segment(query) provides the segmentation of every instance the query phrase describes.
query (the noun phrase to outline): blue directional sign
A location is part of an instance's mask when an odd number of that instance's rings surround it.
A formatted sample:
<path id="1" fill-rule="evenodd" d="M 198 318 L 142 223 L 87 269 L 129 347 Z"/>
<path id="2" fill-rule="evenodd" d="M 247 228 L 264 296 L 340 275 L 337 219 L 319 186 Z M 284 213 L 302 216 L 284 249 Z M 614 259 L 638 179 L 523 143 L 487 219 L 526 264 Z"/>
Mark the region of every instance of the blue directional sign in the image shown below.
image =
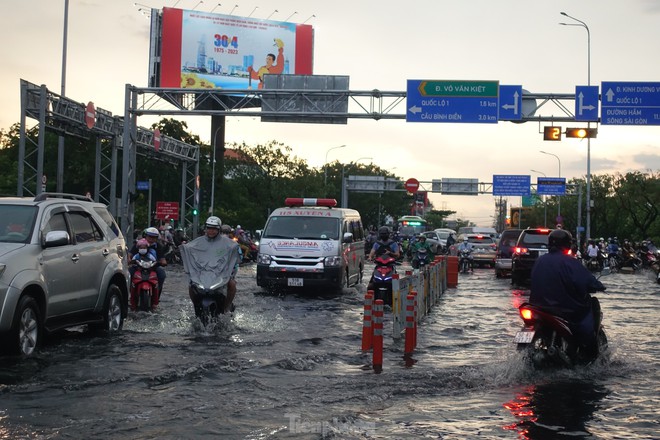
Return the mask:
<path id="1" fill-rule="evenodd" d="M 407 80 L 407 101 L 406 122 L 443 122 L 466 123 L 498 123 L 498 103 L 499 81 L 432 80 Z"/>
<path id="2" fill-rule="evenodd" d="M 531 192 L 530 188 L 531 178 L 529 175 L 493 175 L 493 196 L 529 196 Z"/>
<path id="3" fill-rule="evenodd" d="M 599 91 L 598 86 L 576 86 L 575 99 L 575 121 L 589 121 L 598 122 Z"/>
<path id="4" fill-rule="evenodd" d="M 499 85 L 499 120 L 522 120 L 522 85 Z"/>
<path id="5" fill-rule="evenodd" d="M 602 95 L 601 100 L 601 124 L 606 125 L 660 125 L 660 82 L 601 82 Z"/>
<path id="6" fill-rule="evenodd" d="M 537 177 L 537 194 L 542 195 L 564 195 L 566 192 L 566 178 Z"/>
<path id="7" fill-rule="evenodd" d="M 139 190 L 148 190 L 149 188 L 149 181 L 136 181 L 136 189 Z"/>

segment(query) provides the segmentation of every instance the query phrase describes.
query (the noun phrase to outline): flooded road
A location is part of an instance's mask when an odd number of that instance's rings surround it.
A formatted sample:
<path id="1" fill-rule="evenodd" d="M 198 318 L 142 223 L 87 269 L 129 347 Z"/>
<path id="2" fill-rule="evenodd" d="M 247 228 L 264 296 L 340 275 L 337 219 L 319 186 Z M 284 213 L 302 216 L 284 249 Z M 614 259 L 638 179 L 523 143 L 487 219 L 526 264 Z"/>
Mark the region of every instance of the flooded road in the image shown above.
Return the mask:
<path id="1" fill-rule="evenodd" d="M 239 273 L 234 319 L 224 318 L 216 328 L 205 329 L 195 323 L 182 268 L 170 266 L 159 314 L 131 313 L 121 334 L 110 339 L 72 330 L 52 338 L 32 359 L 0 358 L 0 439 L 180 439 L 229 438 L 233 439 L 414 438 L 600 438 L 652 439 L 659 433 L 660 342 L 657 336 L 660 290 L 649 274 L 615 274 L 601 279 L 609 290 L 599 295 L 612 354 L 608 361 L 570 371 L 538 372 L 525 369 L 511 339 L 522 323 L 515 307 L 527 298 L 528 291 L 512 289 L 508 279 L 496 279 L 492 269 L 477 269 L 473 275 L 460 276 L 458 288 L 448 290 L 431 313 L 420 325 L 413 367 L 403 361 L 403 342 L 391 339 L 391 321 L 386 315 L 383 372 L 376 375 L 370 367 L 372 354 L 360 352 L 364 285 L 345 290 L 342 295 L 290 294 L 280 296 L 264 294 L 255 284 L 255 266 L 244 266 Z"/>

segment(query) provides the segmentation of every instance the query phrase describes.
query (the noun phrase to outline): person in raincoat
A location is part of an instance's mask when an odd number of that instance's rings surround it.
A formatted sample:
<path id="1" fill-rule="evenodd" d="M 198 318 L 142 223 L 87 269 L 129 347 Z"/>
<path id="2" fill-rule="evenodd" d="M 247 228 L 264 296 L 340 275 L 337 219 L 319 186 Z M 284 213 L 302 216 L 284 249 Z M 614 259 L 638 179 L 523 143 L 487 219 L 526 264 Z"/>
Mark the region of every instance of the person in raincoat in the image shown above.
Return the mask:
<path id="1" fill-rule="evenodd" d="M 182 246 L 182 257 L 185 271 L 188 275 L 191 281 L 201 281 L 203 285 L 210 285 L 222 278 L 227 279 L 227 297 L 225 304 L 224 313 L 231 312 L 233 308 L 233 301 L 237 290 L 235 278 L 238 268 L 238 262 L 240 261 L 239 246 L 236 242 L 220 232 L 222 222 L 217 216 L 210 216 L 205 223 L 205 234 L 187 243 Z M 197 306 L 198 298 L 194 295 L 193 290 L 189 288 L 189 294 L 193 305 Z"/>

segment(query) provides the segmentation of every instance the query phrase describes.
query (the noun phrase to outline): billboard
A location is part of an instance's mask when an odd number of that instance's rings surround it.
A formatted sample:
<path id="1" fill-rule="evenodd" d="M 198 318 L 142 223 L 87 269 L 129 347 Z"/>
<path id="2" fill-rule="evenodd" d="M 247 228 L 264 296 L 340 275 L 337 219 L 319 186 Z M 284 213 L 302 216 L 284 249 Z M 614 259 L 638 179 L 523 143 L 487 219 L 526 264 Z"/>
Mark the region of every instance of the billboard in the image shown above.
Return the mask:
<path id="1" fill-rule="evenodd" d="M 172 8 L 163 8 L 162 12 L 159 80 L 157 86 L 170 88 L 197 88 L 250 89 L 263 88 L 264 74 L 298 74 L 311 75 L 313 62 L 313 29 L 311 25 L 218 14 Z"/>

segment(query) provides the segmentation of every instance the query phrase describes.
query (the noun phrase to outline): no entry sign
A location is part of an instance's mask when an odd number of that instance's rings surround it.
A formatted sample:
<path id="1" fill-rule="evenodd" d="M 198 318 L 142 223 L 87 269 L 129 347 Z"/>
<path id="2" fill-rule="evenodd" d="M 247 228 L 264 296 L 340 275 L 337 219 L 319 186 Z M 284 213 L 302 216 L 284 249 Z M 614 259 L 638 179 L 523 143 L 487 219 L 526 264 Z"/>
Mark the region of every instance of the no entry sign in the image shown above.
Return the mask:
<path id="1" fill-rule="evenodd" d="M 409 178 L 405 183 L 405 187 L 408 192 L 413 193 L 417 192 L 419 188 L 419 182 L 417 179 L 413 178 Z"/>

